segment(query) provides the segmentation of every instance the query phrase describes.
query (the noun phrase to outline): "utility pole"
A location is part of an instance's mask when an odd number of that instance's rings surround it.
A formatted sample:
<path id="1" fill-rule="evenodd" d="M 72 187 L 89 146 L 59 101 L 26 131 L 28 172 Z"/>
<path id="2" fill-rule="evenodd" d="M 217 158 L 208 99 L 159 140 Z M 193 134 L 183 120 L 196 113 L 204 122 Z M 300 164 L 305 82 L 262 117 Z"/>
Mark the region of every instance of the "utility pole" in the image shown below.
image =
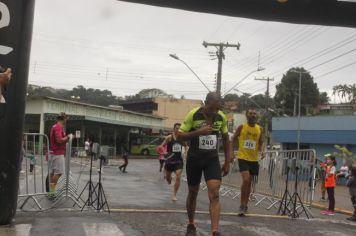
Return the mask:
<path id="1" fill-rule="evenodd" d="M 264 81 L 268 82 L 267 83 L 266 100 L 265 114 L 266 118 L 265 123 L 265 131 L 266 145 L 270 144 L 269 143 L 269 136 L 268 127 L 267 116 L 269 112 L 269 97 L 270 99 L 269 93 L 270 81 L 274 81 L 274 78 L 270 78 L 268 77 L 266 78 L 255 78 L 255 80 Z"/>
<path id="2" fill-rule="evenodd" d="M 295 73 L 299 74 L 299 86 L 298 91 L 298 119 L 297 136 L 297 150 L 300 150 L 301 132 L 301 98 L 302 80 L 302 74 L 308 74 L 308 72 L 306 71 L 302 71 L 302 68 L 298 69 L 300 70 L 293 69 L 295 70 L 291 70 L 289 71 Z"/>
<path id="3" fill-rule="evenodd" d="M 209 43 L 204 41 L 203 44 L 203 46 L 207 48 L 207 47 L 212 46 L 216 48 L 217 49 L 216 54 L 216 55 L 218 59 L 218 69 L 217 78 L 216 91 L 221 97 L 221 91 L 222 73 L 222 67 L 223 61 L 225 58 L 224 50 L 231 47 L 236 48 L 238 51 L 240 47 L 240 44 L 218 43 Z"/>

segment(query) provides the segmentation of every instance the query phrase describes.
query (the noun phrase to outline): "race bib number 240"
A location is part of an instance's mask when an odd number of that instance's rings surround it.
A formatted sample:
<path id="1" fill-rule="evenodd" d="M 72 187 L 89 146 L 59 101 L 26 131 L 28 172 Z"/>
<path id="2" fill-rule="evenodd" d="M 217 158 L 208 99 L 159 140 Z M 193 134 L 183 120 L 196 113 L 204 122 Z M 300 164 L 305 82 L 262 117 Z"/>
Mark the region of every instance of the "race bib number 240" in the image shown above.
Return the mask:
<path id="1" fill-rule="evenodd" d="M 215 135 L 207 135 L 205 136 L 199 136 L 199 149 L 206 150 L 212 150 L 216 149 L 217 145 L 217 136 Z"/>

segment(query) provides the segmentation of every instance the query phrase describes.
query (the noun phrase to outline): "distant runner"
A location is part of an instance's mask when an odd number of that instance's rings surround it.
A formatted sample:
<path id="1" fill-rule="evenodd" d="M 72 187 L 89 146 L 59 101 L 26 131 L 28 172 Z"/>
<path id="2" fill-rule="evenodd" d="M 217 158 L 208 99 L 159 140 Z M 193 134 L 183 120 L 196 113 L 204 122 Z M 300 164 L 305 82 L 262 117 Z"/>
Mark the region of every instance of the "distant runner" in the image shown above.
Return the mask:
<path id="1" fill-rule="evenodd" d="M 161 150 L 166 144 L 167 146 L 167 151 L 165 157 L 165 177 L 169 185 L 170 183 L 171 185 L 172 177 L 172 173 L 174 172 L 176 176 L 176 178 L 172 197 L 172 201 L 177 201 L 177 193 L 180 186 L 181 178 L 183 167 L 184 162 L 183 161 L 183 146 L 187 146 L 187 144 L 182 142 L 177 141 L 177 135 L 181 124 L 177 123 L 175 124 L 174 125 L 174 130 L 172 134 L 167 136 L 163 142 L 161 146 Z"/>
<path id="2" fill-rule="evenodd" d="M 156 151 L 158 155 L 159 164 L 160 164 L 159 172 L 162 172 L 164 164 L 165 161 L 164 156 L 167 152 L 167 145 L 159 145 L 158 147 L 157 145 Z"/>
<path id="3" fill-rule="evenodd" d="M 219 229 L 220 210 L 219 191 L 222 177 L 228 174 L 230 166 L 230 157 L 227 121 L 225 114 L 219 110 L 220 106 L 220 97 L 217 93 L 211 92 L 206 96 L 205 105 L 201 107 L 193 109 L 186 117 L 184 122 L 180 128 L 178 135 L 178 140 L 183 141 L 191 140 L 187 161 L 186 168 L 189 191 L 187 198 L 187 210 L 189 221 L 186 234 L 188 236 L 193 236 L 197 235 L 195 221 L 194 222 L 198 194 L 200 187 L 201 178 L 203 173 L 208 189 L 208 194 L 210 202 L 211 232 L 213 236 L 220 236 Z M 222 134 L 225 154 L 225 162 L 221 170 L 218 153 L 218 140 L 219 134 Z"/>
<path id="4" fill-rule="evenodd" d="M 255 109 L 249 109 L 246 111 L 247 123 L 239 126 L 234 134 L 231 144 L 232 144 L 231 151 L 234 151 L 233 147 L 238 144 L 239 149 L 238 150 L 237 156 L 239 167 L 243 181 L 241 187 L 241 201 L 239 213 L 240 216 L 244 216 L 248 211 L 248 204 L 251 191 L 252 184 L 253 178 L 257 179 L 259 172 L 259 153 L 261 154 L 261 158 L 264 159 L 264 153 L 262 152 L 263 140 L 263 128 L 256 123 L 257 113 Z"/>

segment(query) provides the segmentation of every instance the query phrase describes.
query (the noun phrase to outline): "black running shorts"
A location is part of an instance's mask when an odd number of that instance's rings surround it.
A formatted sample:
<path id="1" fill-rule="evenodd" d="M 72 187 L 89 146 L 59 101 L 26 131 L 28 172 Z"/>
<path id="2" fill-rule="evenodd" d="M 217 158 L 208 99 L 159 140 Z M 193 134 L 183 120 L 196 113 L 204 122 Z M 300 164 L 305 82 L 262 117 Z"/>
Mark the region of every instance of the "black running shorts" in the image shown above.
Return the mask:
<path id="1" fill-rule="evenodd" d="M 183 161 L 179 163 L 166 163 L 165 166 L 165 170 L 169 172 L 176 172 L 178 170 L 182 170 L 183 168 Z"/>
<path id="2" fill-rule="evenodd" d="M 257 162 L 251 161 L 247 161 L 242 159 L 238 159 L 238 161 L 240 172 L 247 171 L 249 171 L 251 176 L 258 176 L 259 174 L 259 163 Z"/>
<path id="3" fill-rule="evenodd" d="M 210 180 L 220 180 L 222 179 L 222 175 L 221 168 L 218 156 L 214 157 L 195 157 L 189 156 L 187 160 L 186 169 L 188 185 L 191 186 L 196 186 L 200 185 L 202 175 L 204 172 L 204 176 L 206 183 Z"/>

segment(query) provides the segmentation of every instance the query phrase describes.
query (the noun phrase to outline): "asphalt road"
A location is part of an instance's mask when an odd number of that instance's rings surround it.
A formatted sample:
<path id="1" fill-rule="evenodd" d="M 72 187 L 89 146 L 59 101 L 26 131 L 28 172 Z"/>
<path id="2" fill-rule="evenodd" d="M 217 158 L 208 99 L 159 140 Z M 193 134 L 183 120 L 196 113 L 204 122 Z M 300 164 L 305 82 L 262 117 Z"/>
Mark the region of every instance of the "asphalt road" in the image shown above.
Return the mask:
<path id="1" fill-rule="evenodd" d="M 185 182 L 182 183 L 177 202 L 170 201 L 172 186 L 167 184 L 163 178 L 163 174 L 158 172 L 158 160 L 131 160 L 126 174 L 119 172 L 116 166 L 108 166 L 104 168 L 103 185 L 112 213 L 102 212 L 97 213 L 93 210 L 86 209 L 81 213 L 79 208 L 71 208 L 73 202 L 69 199 L 59 207 L 67 209 L 51 210 L 40 212 L 18 212 L 13 225 L 0 228 L 0 235 L 33 236 L 44 236 L 51 235 L 56 236 L 73 235 L 77 236 L 100 235 L 152 235 L 156 236 L 171 235 L 185 235 L 187 218 L 184 210 L 187 191 L 187 186 Z M 275 235 L 279 236 L 288 235 L 336 235 L 340 236 L 356 234 L 356 223 L 344 220 L 347 216 L 339 214 L 331 217 L 327 217 L 320 214 L 320 210 L 310 209 L 315 217 L 309 220 L 303 215 L 300 219 L 294 220 L 288 218 L 276 216 L 277 209 L 266 210 L 267 202 L 257 206 L 252 206 L 256 203 L 251 201 L 250 210 L 251 215 L 243 218 L 234 215 L 239 207 L 239 199 L 232 199 L 231 194 L 221 197 L 222 210 L 221 225 L 221 234 L 226 236 L 235 235 Z M 196 216 L 199 235 L 209 235 L 210 221 L 207 213 L 208 207 L 207 190 L 201 190 L 198 199 L 198 205 L 197 209 L 200 213 Z M 81 170 L 78 190 L 82 189 L 87 182 L 89 170 L 88 166 L 72 163 L 73 178 L 76 182 Z M 97 182 L 98 175 L 95 168 L 93 176 L 94 182 Z M 47 205 L 52 203 L 46 199 L 40 202 Z M 31 203 L 27 207 L 30 211 Z"/>

